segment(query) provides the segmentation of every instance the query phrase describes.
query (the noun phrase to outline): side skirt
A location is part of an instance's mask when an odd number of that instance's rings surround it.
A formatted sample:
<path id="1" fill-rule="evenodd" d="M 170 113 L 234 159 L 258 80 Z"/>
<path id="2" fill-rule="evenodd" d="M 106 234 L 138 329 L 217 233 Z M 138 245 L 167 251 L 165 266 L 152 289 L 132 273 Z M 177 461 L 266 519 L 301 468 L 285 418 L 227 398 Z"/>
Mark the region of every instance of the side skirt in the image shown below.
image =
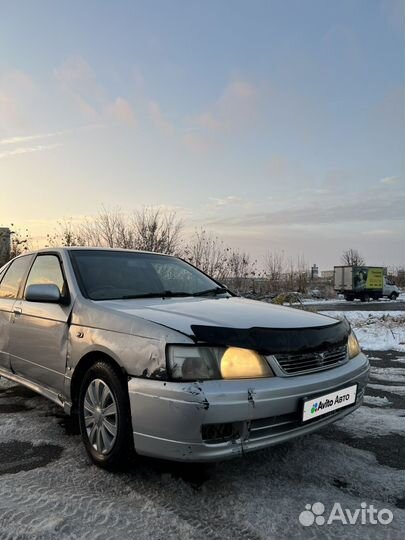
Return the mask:
<path id="1" fill-rule="evenodd" d="M 50 400 L 60 406 L 64 408 L 65 412 L 70 413 L 70 404 L 64 400 L 63 396 L 53 391 L 48 388 L 28 380 L 20 376 L 0 368 L 0 376 L 17 383 L 22 385 L 28 388 Z"/>

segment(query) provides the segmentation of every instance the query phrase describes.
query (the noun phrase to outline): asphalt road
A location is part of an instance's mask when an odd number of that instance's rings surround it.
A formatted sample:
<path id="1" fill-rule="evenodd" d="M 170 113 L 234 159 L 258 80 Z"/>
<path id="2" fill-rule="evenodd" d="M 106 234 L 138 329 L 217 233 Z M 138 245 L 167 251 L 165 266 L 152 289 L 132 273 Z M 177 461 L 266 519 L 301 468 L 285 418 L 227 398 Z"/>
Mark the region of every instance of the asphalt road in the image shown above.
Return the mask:
<path id="1" fill-rule="evenodd" d="M 354 301 L 352 302 L 339 302 L 335 303 L 323 302 L 311 304 L 308 304 L 309 307 L 322 311 L 401 311 L 405 310 L 405 301 L 376 301 L 368 302 Z"/>

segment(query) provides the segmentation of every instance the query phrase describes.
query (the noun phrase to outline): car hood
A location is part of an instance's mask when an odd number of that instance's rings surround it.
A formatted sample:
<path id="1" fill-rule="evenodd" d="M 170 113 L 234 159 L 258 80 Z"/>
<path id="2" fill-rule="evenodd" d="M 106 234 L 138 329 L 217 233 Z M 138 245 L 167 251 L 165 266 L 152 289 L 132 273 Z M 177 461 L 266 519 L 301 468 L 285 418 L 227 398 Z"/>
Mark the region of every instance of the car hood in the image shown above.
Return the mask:
<path id="1" fill-rule="evenodd" d="M 128 316 L 138 317 L 164 326 L 188 335 L 195 335 L 195 327 L 221 327 L 239 329 L 261 328 L 278 329 L 318 328 L 336 324 L 336 320 L 325 316 L 296 309 L 289 308 L 237 297 L 197 298 L 188 297 L 184 298 L 150 299 L 115 300 L 96 302 L 105 309 Z"/>

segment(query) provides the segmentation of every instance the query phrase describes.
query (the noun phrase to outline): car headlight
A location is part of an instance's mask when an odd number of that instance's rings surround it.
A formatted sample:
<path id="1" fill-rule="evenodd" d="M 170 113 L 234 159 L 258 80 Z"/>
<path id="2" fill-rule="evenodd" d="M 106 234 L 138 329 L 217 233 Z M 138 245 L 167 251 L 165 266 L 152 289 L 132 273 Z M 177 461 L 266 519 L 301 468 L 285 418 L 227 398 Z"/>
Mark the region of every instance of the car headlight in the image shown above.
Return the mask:
<path id="1" fill-rule="evenodd" d="M 348 349 L 348 356 L 350 360 L 359 354 L 360 354 L 361 350 L 360 346 L 356 337 L 353 331 L 351 331 L 351 332 L 348 339 L 348 345 L 347 343 Z"/>
<path id="2" fill-rule="evenodd" d="M 253 378 L 272 377 L 273 373 L 265 358 L 252 350 L 235 347 L 228 347 L 182 346 L 168 346 L 168 363 L 171 377 L 176 380 L 193 380 L 236 379 Z"/>

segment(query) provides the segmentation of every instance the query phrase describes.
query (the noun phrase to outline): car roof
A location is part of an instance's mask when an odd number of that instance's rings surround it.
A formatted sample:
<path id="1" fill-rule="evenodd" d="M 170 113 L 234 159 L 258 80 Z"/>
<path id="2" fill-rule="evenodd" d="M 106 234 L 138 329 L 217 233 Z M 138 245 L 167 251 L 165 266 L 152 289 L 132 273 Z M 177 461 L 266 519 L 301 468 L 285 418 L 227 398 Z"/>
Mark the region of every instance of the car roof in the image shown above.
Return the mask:
<path id="1" fill-rule="evenodd" d="M 73 246 L 66 246 L 64 247 L 48 247 L 30 251 L 25 252 L 18 256 L 19 257 L 26 255 L 31 255 L 39 253 L 49 253 L 75 251 L 105 251 L 131 253 L 145 254 L 150 255 L 163 255 L 169 257 L 174 257 L 173 255 L 169 255 L 164 253 L 156 252 L 141 250 L 127 249 L 121 248 L 99 247 Z"/>

